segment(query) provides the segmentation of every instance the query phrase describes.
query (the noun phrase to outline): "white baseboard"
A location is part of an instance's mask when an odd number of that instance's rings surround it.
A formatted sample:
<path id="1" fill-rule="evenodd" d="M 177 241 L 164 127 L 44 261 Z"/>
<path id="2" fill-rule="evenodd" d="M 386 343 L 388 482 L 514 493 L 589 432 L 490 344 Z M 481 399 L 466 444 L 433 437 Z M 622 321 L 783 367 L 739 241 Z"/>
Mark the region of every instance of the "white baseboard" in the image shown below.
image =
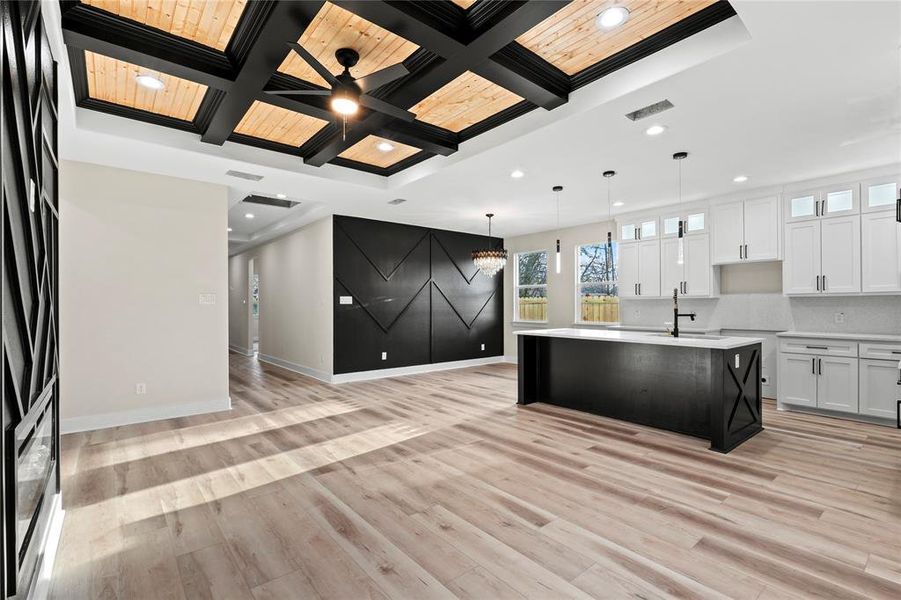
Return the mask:
<path id="1" fill-rule="evenodd" d="M 332 383 L 332 374 L 295 363 L 276 357 L 259 353 L 258 356 L 258 361 L 269 363 L 286 369 L 295 372 L 315 378 L 326 383 Z"/>
<path id="2" fill-rule="evenodd" d="M 217 412 L 231 409 L 231 400 L 229 396 L 223 399 L 180 404 L 169 404 L 96 415 L 90 415 L 60 419 L 60 430 L 62 434 L 81 432 L 146 422 Z"/>
<path id="3" fill-rule="evenodd" d="M 61 493 L 56 493 L 53 498 L 53 505 L 50 516 L 50 521 L 44 536 L 43 545 L 43 554 L 35 582 L 30 595 L 30 600 L 46 600 L 49 594 L 52 576 L 58 547 L 61 536 L 65 513 L 61 504 Z"/>
<path id="4" fill-rule="evenodd" d="M 439 363 L 433 363 L 410 366 L 340 374 L 332 374 L 271 356 L 260 354 L 257 359 L 295 372 L 309 376 L 326 383 L 337 384 L 363 381 L 433 372 L 507 362 L 507 357 L 499 356 Z"/>
<path id="5" fill-rule="evenodd" d="M 518 364 L 518 359 L 517 355 L 505 355 L 503 358 L 504 362 L 516 364 Z"/>
<path id="6" fill-rule="evenodd" d="M 230 344 L 229 347 L 230 350 L 242 355 L 247 356 L 253 356 L 254 352 L 252 348 L 250 349 L 239 347 L 240 346 Z"/>

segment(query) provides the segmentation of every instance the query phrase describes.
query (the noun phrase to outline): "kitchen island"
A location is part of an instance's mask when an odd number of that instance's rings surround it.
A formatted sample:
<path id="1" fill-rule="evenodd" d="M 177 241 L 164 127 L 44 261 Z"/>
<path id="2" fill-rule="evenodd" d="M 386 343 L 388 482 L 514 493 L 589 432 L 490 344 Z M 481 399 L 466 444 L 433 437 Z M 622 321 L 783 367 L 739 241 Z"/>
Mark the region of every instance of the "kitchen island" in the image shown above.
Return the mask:
<path id="1" fill-rule="evenodd" d="M 707 439 L 712 450 L 728 452 L 763 429 L 761 406 L 761 338 L 686 335 L 676 338 L 667 334 L 585 329 L 518 330 L 518 404 L 542 402 Z"/>

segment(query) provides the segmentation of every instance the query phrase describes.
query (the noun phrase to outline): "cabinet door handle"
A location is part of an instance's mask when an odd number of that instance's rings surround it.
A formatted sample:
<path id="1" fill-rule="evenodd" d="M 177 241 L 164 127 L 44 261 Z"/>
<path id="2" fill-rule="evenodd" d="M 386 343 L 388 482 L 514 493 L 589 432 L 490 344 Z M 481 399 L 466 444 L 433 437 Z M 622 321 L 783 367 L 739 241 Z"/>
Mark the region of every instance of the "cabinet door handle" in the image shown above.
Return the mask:
<path id="1" fill-rule="evenodd" d="M 891 351 L 892 354 L 897 354 L 901 355 L 901 351 Z"/>
<path id="2" fill-rule="evenodd" d="M 828 350 L 828 347 L 826 346 L 815 346 L 807 345 L 806 348 L 809 349 Z"/>
<path id="3" fill-rule="evenodd" d="M 641 284 L 639 281 L 638 286 L 638 294 L 641 295 Z"/>
<path id="4" fill-rule="evenodd" d="M 740 260 L 743 259 L 742 253 L 743 251 L 742 245 L 740 243 L 739 248 L 739 256 Z"/>
<path id="5" fill-rule="evenodd" d="M 812 374 L 816 375 L 816 358 L 812 358 Z"/>
<path id="6" fill-rule="evenodd" d="M 818 374 L 821 375 L 822 375 L 822 359 L 818 359 Z"/>
<path id="7" fill-rule="evenodd" d="M 816 277 L 816 288 L 819 293 L 820 290 L 820 277 L 818 274 Z"/>
<path id="8" fill-rule="evenodd" d="M 825 274 L 823 275 L 822 276 L 822 291 L 825 292 L 827 291 L 827 279 Z"/>
<path id="9" fill-rule="evenodd" d="M 748 259 L 748 246 L 746 243 L 744 246 L 744 255 L 745 259 Z"/>
<path id="10" fill-rule="evenodd" d="M 817 200 L 815 200 L 815 216 L 818 217 L 820 216 L 819 211 L 819 201 Z"/>

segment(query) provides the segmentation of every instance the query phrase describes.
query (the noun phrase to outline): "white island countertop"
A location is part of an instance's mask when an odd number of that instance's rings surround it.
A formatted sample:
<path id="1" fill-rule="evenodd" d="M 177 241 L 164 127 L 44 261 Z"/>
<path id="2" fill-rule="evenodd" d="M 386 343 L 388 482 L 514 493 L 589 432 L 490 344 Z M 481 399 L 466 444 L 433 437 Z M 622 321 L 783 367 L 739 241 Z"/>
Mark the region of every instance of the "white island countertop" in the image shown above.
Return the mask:
<path id="1" fill-rule="evenodd" d="M 761 338 L 687 334 L 676 338 L 665 334 L 646 332 L 567 328 L 553 329 L 519 330 L 513 333 L 519 335 L 615 342 L 672 346 L 727 350 L 754 344 L 761 344 L 765 341 Z"/>

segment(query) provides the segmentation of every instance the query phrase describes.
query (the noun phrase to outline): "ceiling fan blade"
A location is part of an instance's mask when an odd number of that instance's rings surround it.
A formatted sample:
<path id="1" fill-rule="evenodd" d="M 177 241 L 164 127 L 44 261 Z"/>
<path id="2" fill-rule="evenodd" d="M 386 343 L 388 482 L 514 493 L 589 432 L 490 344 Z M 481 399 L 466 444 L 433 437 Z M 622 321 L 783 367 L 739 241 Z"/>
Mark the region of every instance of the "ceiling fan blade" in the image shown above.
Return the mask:
<path id="1" fill-rule="evenodd" d="M 368 108 L 388 115 L 400 119 L 407 121 L 413 121 L 417 117 L 413 113 L 390 104 L 381 100 L 364 94 L 359 97 L 359 103 Z"/>
<path id="2" fill-rule="evenodd" d="M 408 74 L 409 70 L 401 63 L 398 63 L 385 68 L 355 80 L 363 92 L 369 92 Z"/>
<path id="3" fill-rule="evenodd" d="M 336 77 L 328 69 L 303 47 L 298 43 L 292 42 L 288 45 L 324 79 L 331 85 L 335 85 L 338 81 Z"/>
<path id="4" fill-rule="evenodd" d="M 275 95 L 288 96 L 292 95 L 297 96 L 329 96 L 332 94 L 331 90 L 314 90 L 310 89 L 308 90 L 266 90 L 265 93 Z"/>

